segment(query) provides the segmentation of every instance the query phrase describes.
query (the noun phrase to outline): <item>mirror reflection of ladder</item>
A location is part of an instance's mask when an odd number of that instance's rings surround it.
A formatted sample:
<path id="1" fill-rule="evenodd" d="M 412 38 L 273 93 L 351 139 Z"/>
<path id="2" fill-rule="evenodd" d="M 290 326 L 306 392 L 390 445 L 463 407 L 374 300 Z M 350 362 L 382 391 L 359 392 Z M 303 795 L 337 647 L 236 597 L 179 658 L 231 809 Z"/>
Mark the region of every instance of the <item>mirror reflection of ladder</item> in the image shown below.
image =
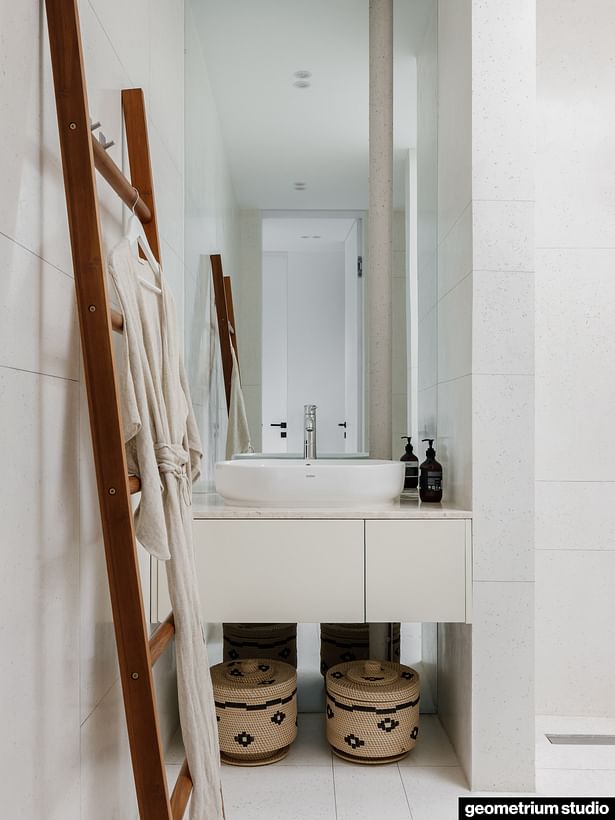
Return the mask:
<path id="1" fill-rule="evenodd" d="M 232 373 L 233 363 L 232 350 L 239 367 L 239 359 L 236 326 L 232 290 L 232 281 L 230 276 L 224 276 L 220 254 L 211 254 L 210 258 L 220 347 L 226 399 L 227 413 L 230 409 Z"/>
<path id="2" fill-rule="evenodd" d="M 143 605 L 130 494 L 140 491 L 139 479 L 128 475 L 122 431 L 116 373 L 114 365 L 112 331 L 123 331 L 123 316 L 110 310 L 106 284 L 106 271 L 96 187 L 95 168 L 103 176 L 126 205 L 133 208 L 143 225 L 150 247 L 159 261 L 160 254 L 144 100 L 141 88 L 121 91 L 131 176 L 129 181 L 91 132 L 77 4 L 76 0 L 46 0 L 48 27 L 80 329 L 93 449 L 111 600 L 123 696 L 139 812 L 142 820 L 178 820 L 183 817 L 193 785 L 185 761 L 170 798 L 168 793 L 152 672 L 153 665 L 172 641 L 175 631 L 172 613 L 149 639 Z"/>

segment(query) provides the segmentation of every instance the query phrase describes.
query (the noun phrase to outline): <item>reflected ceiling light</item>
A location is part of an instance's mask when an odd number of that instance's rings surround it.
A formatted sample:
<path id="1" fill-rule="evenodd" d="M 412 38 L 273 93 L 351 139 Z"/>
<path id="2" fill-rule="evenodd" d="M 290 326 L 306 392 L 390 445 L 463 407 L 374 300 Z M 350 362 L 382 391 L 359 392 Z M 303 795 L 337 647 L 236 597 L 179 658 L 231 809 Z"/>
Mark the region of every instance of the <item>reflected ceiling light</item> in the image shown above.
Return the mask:
<path id="1" fill-rule="evenodd" d="M 299 71 L 295 71 L 293 76 L 299 79 L 306 79 L 310 78 L 313 74 L 309 71 L 305 70 L 297 70 Z"/>
<path id="2" fill-rule="evenodd" d="M 315 239 L 319 239 L 322 237 L 319 235 L 314 235 L 310 238 Z"/>
<path id="3" fill-rule="evenodd" d="M 300 238 L 303 239 L 308 239 L 311 238 L 307 235 L 301 235 Z"/>
<path id="4" fill-rule="evenodd" d="M 298 80 L 293 83 L 294 87 L 298 88 L 302 88 L 302 89 L 310 87 L 311 83 L 305 80 Z"/>
<path id="5" fill-rule="evenodd" d="M 293 186 L 295 190 L 301 191 L 305 190 L 306 186 L 306 182 L 294 182 Z"/>

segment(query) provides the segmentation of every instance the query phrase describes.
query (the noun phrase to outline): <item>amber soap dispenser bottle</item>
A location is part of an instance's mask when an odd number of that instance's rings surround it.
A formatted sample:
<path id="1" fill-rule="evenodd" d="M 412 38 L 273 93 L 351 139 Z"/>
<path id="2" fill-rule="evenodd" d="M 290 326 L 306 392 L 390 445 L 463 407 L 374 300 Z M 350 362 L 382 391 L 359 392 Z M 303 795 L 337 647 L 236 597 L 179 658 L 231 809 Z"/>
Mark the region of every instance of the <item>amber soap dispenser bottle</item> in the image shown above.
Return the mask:
<path id="1" fill-rule="evenodd" d="M 419 495 L 422 502 L 440 502 L 442 499 L 442 467 L 435 457 L 436 454 L 433 445 L 434 439 L 423 439 L 429 443 L 426 453 L 426 458 L 420 467 Z"/>
<path id="2" fill-rule="evenodd" d="M 404 491 L 409 490 L 415 490 L 418 486 L 419 465 L 417 456 L 413 453 L 413 447 L 411 443 L 411 437 L 407 436 L 401 436 L 401 440 L 406 439 L 405 451 L 400 460 L 405 463 L 405 472 Z"/>

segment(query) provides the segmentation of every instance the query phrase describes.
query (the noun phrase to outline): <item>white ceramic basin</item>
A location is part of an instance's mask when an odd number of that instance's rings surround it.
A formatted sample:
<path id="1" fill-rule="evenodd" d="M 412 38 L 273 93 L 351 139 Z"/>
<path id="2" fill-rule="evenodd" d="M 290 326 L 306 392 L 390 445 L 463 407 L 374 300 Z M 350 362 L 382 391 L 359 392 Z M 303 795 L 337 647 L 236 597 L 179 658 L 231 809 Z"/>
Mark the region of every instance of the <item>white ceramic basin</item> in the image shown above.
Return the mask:
<path id="1" fill-rule="evenodd" d="M 353 508 L 366 506 L 375 507 L 387 507 L 397 500 L 403 488 L 405 472 L 405 466 L 402 462 L 371 459 L 358 460 L 334 459 L 310 461 L 283 459 L 221 461 L 215 465 L 215 482 L 217 491 L 229 505 L 247 507 L 290 508 L 303 507 Z"/>

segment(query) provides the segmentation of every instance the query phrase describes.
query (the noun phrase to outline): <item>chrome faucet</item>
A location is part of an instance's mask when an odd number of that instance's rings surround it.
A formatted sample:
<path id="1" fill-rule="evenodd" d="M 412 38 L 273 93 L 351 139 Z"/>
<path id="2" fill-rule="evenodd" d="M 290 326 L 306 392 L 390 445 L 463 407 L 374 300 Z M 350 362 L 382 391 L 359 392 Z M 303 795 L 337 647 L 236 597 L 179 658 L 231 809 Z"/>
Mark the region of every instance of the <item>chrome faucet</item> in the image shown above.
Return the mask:
<path id="1" fill-rule="evenodd" d="M 313 460 L 317 458 L 316 447 L 316 405 L 310 404 L 304 405 L 304 459 Z"/>

